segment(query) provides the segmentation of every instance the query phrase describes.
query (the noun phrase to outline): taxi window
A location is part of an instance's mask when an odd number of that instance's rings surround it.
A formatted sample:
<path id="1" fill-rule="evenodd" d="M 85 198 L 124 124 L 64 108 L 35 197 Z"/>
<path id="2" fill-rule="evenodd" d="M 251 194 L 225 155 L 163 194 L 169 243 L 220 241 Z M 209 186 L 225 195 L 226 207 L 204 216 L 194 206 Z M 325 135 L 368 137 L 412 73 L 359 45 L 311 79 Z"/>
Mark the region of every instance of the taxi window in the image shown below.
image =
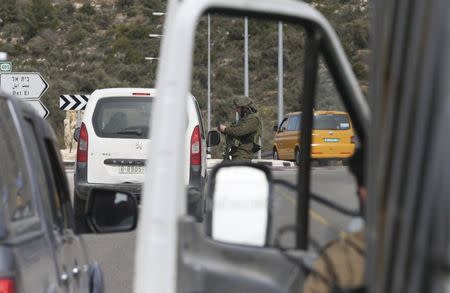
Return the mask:
<path id="1" fill-rule="evenodd" d="M 279 130 L 282 131 L 287 129 L 282 129 L 285 128 L 286 128 L 287 123 L 288 119 L 289 118 L 285 118 L 280 125 Z"/>
<path id="2" fill-rule="evenodd" d="M 300 129 L 301 116 L 299 115 L 292 115 L 294 116 L 290 116 L 290 117 L 287 130 L 290 131 L 299 131 Z"/>
<path id="3" fill-rule="evenodd" d="M 347 115 L 343 114 L 319 114 L 314 116 L 314 129 L 317 130 L 346 130 L 350 129 L 350 123 Z"/>
<path id="4" fill-rule="evenodd" d="M 111 98 L 105 98 L 98 101 L 93 117 L 93 124 L 95 133 L 100 137 L 117 138 L 125 138 L 144 139 L 148 138 L 150 117 L 151 113 L 152 102 L 152 98 L 145 98 L 141 97 L 137 98 L 129 97 L 113 97 Z"/>
<path id="5" fill-rule="evenodd" d="M 6 180 L 2 181 L 1 191 L 2 203 L 6 203 L 9 218 L 13 222 L 27 219 L 35 216 L 35 207 L 33 202 L 29 176 L 26 165 L 24 154 L 21 150 L 21 143 L 13 117 L 11 113 L 8 101 L 0 99 L 0 135 L 2 138 L 0 141 L 0 158 L 2 162 L 2 169 L 7 171 L 2 174 Z"/>

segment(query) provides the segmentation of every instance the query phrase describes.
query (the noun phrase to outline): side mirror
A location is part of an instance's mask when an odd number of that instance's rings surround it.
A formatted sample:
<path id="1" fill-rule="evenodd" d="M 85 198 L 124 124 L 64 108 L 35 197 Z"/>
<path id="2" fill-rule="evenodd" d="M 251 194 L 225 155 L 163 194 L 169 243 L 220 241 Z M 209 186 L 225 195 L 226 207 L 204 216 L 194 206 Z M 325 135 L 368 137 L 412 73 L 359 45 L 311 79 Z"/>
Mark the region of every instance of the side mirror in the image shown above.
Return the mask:
<path id="1" fill-rule="evenodd" d="M 126 193 L 113 190 L 103 189 L 93 189 L 90 194 L 88 199 L 87 220 L 93 232 L 100 233 L 108 233 L 125 232 L 134 230 L 137 224 L 138 212 L 138 204 L 136 199 L 133 195 Z"/>
<path id="2" fill-rule="evenodd" d="M 269 169 L 265 166 L 241 162 L 232 162 L 217 165 L 213 170 L 208 188 L 207 213 L 206 223 L 207 235 L 214 240 L 227 243 L 265 247 L 268 243 L 270 232 L 270 211 L 272 196 L 271 174 Z"/>
<path id="3" fill-rule="evenodd" d="M 221 139 L 220 137 L 220 133 L 217 131 L 213 131 L 215 130 L 208 132 L 207 142 L 207 146 L 210 147 L 211 147 L 215 146 L 219 144 Z"/>
<path id="4" fill-rule="evenodd" d="M 276 125 L 273 126 L 273 131 L 276 132 L 278 131 L 278 126 Z"/>
<path id="5" fill-rule="evenodd" d="M 78 142 L 80 135 L 80 127 L 77 127 L 74 132 L 74 140 Z"/>

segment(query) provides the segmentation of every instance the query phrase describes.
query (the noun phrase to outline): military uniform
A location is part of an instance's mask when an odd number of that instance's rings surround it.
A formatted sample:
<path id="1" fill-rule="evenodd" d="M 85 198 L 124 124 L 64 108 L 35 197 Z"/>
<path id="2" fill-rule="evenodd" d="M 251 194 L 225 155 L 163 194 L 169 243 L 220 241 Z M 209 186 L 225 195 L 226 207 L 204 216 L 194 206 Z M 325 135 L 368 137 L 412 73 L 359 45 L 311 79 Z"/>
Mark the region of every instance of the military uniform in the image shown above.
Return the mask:
<path id="1" fill-rule="evenodd" d="M 339 287 L 348 289 L 362 287 L 364 280 L 365 252 L 365 242 L 363 232 L 358 232 L 344 238 L 334 241 L 325 248 L 320 256 L 314 264 L 313 271 L 307 278 L 302 293 L 331 293 L 332 289 L 331 284 Z"/>
<path id="2" fill-rule="evenodd" d="M 261 132 L 261 121 L 255 106 L 250 98 L 244 96 L 235 98 L 233 102 L 236 107 L 242 107 L 246 109 L 238 121 L 233 123 L 227 127 L 223 132 L 226 136 L 226 148 L 229 148 L 229 154 L 232 158 L 232 160 L 251 160 L 255 151 L 259 147 L 258 142 Z"/>

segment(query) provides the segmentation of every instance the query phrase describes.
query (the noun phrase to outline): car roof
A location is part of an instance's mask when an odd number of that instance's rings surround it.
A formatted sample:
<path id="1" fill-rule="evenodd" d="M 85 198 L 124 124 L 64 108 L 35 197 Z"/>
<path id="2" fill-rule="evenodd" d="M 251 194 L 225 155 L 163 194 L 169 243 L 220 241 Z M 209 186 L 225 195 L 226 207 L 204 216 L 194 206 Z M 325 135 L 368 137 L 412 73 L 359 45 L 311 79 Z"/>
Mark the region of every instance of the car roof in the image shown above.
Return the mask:
<path id="1" fill-rule="evenodd" d="M 150 94 L 150 96 L 154 96 L 156 93 L 156 89 L 152 88 L 107 88 L 103 89 L 98 89 L 94 91 L 91 95 L 91 97 L 117 96 L 119 95 L 132 96 L 134 92 L 135 93 L 143 93 Z"/>
<path id="2" fill-rule="evenodd" d="M 348 115 L 348 113 L 343 111 L 326 110 L 315 110 L 314 113 L 315 115 L 320 114 L 318 115 L 325 114 L 343 114 Z"/>
<path id="3" fill-rule="evenodd" d="M 150 93 L 150 97 L 155 97 L 157 94 L 157 90 L 154 88 L 106 88 L 102 89 L 96 89 L 93 93 L 92 91 L 91 97 L 98 97 L 96 98 L 115 96 L 133 96 L 133 93 Z M 190 93 L 189 92 L 189 96 L 195 100 L 197 99 Z"/>
<path id="4" fill-rule="evenodd" d="M 348 115 L 348 113 L 344 111 L 325 110 L 324 110 L 315 110 L 314 113 L 315 115 L 320 114 L 318 115 L 325 114 L 343 114 Z M 301 114 L 301 111 L 296 111 L 298 112 L 290 112 L 286 114 L 286 116 L 291 115 L 296 115 Z"/>

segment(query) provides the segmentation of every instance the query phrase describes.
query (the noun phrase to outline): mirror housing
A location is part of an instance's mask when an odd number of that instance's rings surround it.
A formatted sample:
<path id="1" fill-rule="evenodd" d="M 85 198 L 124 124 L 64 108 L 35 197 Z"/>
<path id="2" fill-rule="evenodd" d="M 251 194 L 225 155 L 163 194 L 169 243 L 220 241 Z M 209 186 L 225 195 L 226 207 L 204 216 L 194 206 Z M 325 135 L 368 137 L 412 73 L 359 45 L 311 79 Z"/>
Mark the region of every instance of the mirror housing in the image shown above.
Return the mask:
<path id="1" fill-rule="evenodd" d="M 207 146 L 210 147 L 211 147 L 215 146 L 219 144 L 221 140 L 220 133 L 217 131 L 213 130 L 208 132 L 207 142 Z"/>
<path id="2" fill-rule="evenodd" d="M 74 139 L 77 143 L 78 142 L 80 135 L 80 127 L 78 127 L 74 130 L 74 134 L 73 137 L 74 135 Z"/>
<path id="3" fill-rule="evenodd" d="M 107 189 L 100 189 L 94 188 L 89 195 L 87 209 L 87 220 L 91 230 L 97 233 L 112 233 L 132 231 L 136 228 L 138 215 L 138 204 L 136 198 L 131 194 L 120 191 Z"/>
<path id="4" fill-rule="evenodd" d="M 244 162 L 225 162 L 218 165 L 213 169 L 208 186 L 206 208 L 206 234 L 214 240 L 230 244 L 247 245 L 261 247 L 267 246 L 269 241 L 271 221 L 272 191 L 272 181 L 270 169 L 266 166 Z"/>

